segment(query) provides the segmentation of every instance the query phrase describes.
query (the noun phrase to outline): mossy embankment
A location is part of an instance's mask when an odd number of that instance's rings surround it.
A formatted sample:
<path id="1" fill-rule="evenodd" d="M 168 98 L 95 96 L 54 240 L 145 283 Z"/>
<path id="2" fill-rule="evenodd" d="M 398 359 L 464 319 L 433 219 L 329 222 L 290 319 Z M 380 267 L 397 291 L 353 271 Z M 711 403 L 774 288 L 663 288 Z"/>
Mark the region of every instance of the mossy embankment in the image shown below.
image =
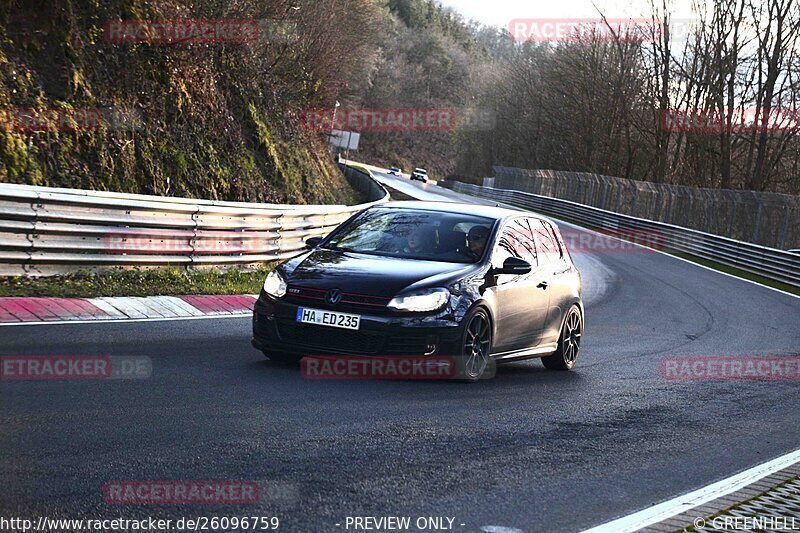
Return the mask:
<path id="1" fill-rule="evenodd" d="M 0 13 L 0 181 L 5 182 L 223 200 L 289 203 L 352 203 L 360 200 L 327 155 L 321 135 L 303 130 L 299 119 L 302 110 L 313 102 L 314 86 L 292 102 L 282 98 L 279 88 L 292 80 L 276 80 L 269 69 L 278 45 L 262 39 L 243 43 L 114 43 L 104 32 L 105 23 L 116 20 L 238 19 L 261 20 L 275 16 L 268 5 L 260 7 L 243 3 L 239 12 L 219 3 L 203 1 L 188 4 L 176 1 L 103 0 L 48 2 L 11 1 Z M 56 128 L 25 123 L 25 114 L 46 112 L 56 117 Z"/>

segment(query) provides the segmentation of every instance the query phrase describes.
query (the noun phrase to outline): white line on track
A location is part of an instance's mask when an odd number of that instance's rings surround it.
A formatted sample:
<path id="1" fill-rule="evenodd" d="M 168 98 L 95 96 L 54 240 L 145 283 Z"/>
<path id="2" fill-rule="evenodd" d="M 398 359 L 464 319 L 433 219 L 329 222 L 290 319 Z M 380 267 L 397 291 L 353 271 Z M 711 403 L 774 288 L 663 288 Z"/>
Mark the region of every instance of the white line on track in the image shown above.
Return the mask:
<path id="1" fill-rule="evenodd" d="M 584 533 L 602 533 L 633 532 L 665 520 L 716 499 L 737 491 L 765 477 L 790 466 L 800 461 L 800 450 L 796 450 L 777 458 L 697 490 L 658 504 L 651 507 L 584 531 Z"/>

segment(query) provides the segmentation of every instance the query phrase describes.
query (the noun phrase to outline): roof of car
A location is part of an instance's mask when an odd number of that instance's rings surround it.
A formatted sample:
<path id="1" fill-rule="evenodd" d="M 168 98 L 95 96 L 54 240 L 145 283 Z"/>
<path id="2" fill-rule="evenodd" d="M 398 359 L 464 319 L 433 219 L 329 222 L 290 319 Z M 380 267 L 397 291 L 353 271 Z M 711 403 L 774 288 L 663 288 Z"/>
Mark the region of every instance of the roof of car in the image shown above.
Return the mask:
<path id="1" fill-rule="evenodd" d="M 395 201 L 379 204 L 375 207 L 403 208 L 408 209 L 448 212 L 481 216 L 494 219 L 500 219 L 512 216 L 518 216 L 525 215 L 525 212 L 500 207 L 483 205 L 452 202 L 414 201 Z M 530 213 L 526 214 L 540 218 L 546 218 Z"/>

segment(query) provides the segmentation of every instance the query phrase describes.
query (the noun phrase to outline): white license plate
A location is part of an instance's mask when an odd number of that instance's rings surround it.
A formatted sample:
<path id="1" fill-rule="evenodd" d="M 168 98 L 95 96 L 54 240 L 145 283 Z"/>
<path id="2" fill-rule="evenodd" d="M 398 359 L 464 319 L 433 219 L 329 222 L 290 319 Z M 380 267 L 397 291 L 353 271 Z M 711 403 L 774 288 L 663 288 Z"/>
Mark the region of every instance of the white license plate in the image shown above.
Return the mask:
<path id="1" fill-rule="evenodd" d="M 360 316 L 330 311 L 305 308 L 301 307 L 297 309 L 296 320 L 298 322 L 354 330 L 358 330 L 360 326 Z"/>

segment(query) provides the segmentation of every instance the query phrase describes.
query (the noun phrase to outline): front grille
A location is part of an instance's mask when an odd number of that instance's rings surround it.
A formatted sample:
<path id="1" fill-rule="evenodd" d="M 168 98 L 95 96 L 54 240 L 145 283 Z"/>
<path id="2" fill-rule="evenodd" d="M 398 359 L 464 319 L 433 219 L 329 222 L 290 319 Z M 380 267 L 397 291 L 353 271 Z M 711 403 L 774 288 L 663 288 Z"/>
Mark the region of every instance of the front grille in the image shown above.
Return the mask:
<path id="1" fill-rule="evenodd" d="M 375 312 L 386 308 L 390 298 L 385 297 L 343 292 L 341 301 L 335 306 L 331 306 L 326 303 L 325 299 L 328 289 L 321 289 L 305 287 L 289 286 L 284 300 L 290 303 L 301 305 L 322 305 L 327 308 L 342 310 L 346 310 L 350 309 Z"/>
<path id="2" fill-rule="evenodd" d="M 375 354 L 380 350 L 382 339 L 379 335 L 315 325 L 301 324 L 292 322 L 278 321 L 278 333 L 282 341 L 313 349 L 316 353 L 322 355 L 332 352 L 339 352 L 356 355 L 364 355 Z"/>

